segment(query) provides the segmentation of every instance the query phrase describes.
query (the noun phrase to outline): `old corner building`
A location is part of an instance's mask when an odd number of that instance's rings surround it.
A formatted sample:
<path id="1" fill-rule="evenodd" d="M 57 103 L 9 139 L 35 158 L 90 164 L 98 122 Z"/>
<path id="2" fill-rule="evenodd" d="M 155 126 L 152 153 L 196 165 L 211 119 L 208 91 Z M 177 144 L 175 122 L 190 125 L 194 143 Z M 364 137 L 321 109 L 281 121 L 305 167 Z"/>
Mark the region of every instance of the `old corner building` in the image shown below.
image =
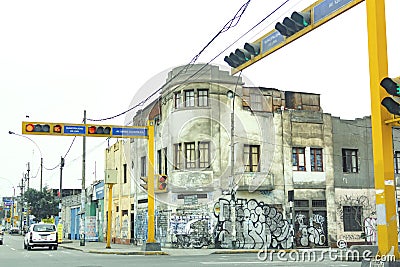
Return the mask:
<path id="1" fill-rule="evenodd" d="M 232 76 L 216 66 L 197 64 L 171 70 L 158 97 L 147 103 L 130 118 L 130 126 L 146 126 L 148 120 L 154 120 L 156 206 L 155 219 L 156 239 L 162 246 L 195 247 L 205 246 L 247 248 L 335 247 L 338 240 L 344 240 L 349 243 L 374 244 L 376 240 L 375 192 L 374 185 L 370 117 L 352 120 L 344 120 L 322 112 L 319 95 L 301 92 L 282 91 L 274 88 L 247 87 L 240 76 Z M 114 186 L 112 204 L 112 242 L 142 244 L 147 239 L 147 192 L 141 186 L 147 175 L 148 153 L 146 139 L 123 139 L 106 149 L 106 168 L 118 169 L 118 183 Z M 400 147 L 398 130 L 394 130 L 394 155 L 396 179 L 400 164 Z"/>

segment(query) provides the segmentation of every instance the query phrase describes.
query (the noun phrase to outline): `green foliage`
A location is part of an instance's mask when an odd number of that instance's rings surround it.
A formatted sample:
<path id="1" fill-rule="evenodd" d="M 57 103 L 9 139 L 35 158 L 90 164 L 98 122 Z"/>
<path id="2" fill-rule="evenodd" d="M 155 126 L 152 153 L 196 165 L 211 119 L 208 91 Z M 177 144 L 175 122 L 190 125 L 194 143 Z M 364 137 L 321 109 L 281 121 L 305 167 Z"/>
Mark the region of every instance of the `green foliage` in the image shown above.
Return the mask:
<path id="1" fill-rule="evenodd" d="M 31 188 L 27 190 L 24 194 L 24 201 L 26 201 L 30 210 L 30 214 L 35 216 L 37 221 L 39 221 L 45 218 L 49 218 L 49 217 L 58 215 L 59 209 L 58 207 L 59 201 L 58 197 L 52 194 L 52 190 L 45 187 L 41 192 L 35 189 Z"/>

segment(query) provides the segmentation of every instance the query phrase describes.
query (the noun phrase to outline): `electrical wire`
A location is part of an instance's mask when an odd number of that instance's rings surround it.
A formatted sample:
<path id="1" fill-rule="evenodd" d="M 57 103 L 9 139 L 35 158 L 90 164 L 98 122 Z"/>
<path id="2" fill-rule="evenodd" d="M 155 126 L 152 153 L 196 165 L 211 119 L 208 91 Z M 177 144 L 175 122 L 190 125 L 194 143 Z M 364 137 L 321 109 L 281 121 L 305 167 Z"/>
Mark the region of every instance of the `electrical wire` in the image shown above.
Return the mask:
<path id="1" fill-rule="evenodd" d="M 251 1 L 252 0 L 248 0 L 245 4 L 242 5 L 231 20 L 226 23 L 220 31 L 201 49 L 199 53 L 175 75 L 159 88 L 146 98 L 137 104 L 126 110 L 116 115 L 105 118 L 99 119 L 94 119 L 88 118 L 87 121 L 92 121 L 96 122 L 100 121 L 104 121 L 116 118 L 127 113 L 140 106 L 141 106 L 158 93 L 169 84 L 179 76 L 182 72 L 187 71 L 189 67 L 195 63 L 200 56 L 211 43 L 221 34 L 236 26 L 239 22 L 241 18 L 248 6 Z M 198 71 L 183 82 L 184 83 L 203 69 L 201 67 Z M 288 1 L 290 0 L 285 0 Z"/>

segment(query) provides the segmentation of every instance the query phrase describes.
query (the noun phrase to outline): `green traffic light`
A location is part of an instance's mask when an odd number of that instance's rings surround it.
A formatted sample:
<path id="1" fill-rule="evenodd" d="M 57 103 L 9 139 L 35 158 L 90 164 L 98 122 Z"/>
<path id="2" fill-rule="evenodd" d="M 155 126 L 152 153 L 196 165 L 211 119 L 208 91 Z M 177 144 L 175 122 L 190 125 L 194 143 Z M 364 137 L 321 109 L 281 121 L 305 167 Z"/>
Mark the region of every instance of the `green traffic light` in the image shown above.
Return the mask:
<path id="1" fill-rule="evenodd" d="M 396 96 L 400 96 L 400 84 L 396 83 L 393 79 L 387 77 L 383 79 L 380 84 L 390 95 Z"/>

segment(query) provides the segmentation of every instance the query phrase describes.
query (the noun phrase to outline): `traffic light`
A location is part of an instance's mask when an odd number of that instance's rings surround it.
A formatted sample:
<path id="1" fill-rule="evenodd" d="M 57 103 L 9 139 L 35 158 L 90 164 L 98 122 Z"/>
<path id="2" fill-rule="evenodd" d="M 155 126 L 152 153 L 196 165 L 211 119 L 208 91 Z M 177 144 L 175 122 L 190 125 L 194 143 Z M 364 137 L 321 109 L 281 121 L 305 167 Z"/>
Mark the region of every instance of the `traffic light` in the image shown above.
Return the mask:
<path id="1" fill-rule="evenodd" d="M 398 77 L 396 81 L 390 78 L 386 77 L 380 83 L 380 84 L 390 95 L 400 97 L 400 82 Z M 381 102 L 382 105 L 392 114 L 396 115 L 400 115 L 400 104 L 397 102 L 391 97 L 385 97 Z"/>
<path id="2" fill-rule="evenodd" d="M 57 133 L 61 134 L 62 132 L 62 126 L 59 124 L 57 124 L 53 126 L 53 133 Z"/>
<path id="3" fill-rule="evenodd" d="M 167 179 L 168 179 L 167 175 L 159 175 L 157 181 L 157 191 L 160 192 L 166 192 L 167 190 Z"/>
<path id="4" fill-rule="evenodd" d="M 229 66 L 235 68 L 243 64 L 248 61 L 253 57 L 258 55 L 260 52 L 260 42 L 256 43 L 247 43 L 244 45 L 244 49 L 236 49 L 234 53 L 230 53 L 230 55 L 229 56 L 225 56 L 224 61 L 228 63 Z"/>
<path id="5" fill-rule="evenodd" d="M 50 131 L 50 125 L 48 124 L 41 124 L 27 123 L 24 128 L 25 132 L 28 133 L 49 133 Z"/>
<path id="6" fill-rule="evenodd" d="M 88 126 L 88 134 L 92 135 L 96 135 L 109 136 L 111 135 L 111 127 L 109 126 Z"/>
<path id="7" fill-rule="evenodd" d="M 146 177 L 140 177 L 140 179 L 145 183 L 141 183 L 140 185 L 143 189 L 147 191 L 148 189 L 148 178 Z"/>
<path id="8" fill-rule="evenodd" d="M 291 18 L 285 17 L 282 23 L 278 22 L 277 24 L 276 22 L 275 28 L 280 34 L 286 37 L 288 37 L 302 30 L 311 24 L 311 20 L 310 11 L 305 11 L 307 12 L 293 12 L 290 17 Z"/>

